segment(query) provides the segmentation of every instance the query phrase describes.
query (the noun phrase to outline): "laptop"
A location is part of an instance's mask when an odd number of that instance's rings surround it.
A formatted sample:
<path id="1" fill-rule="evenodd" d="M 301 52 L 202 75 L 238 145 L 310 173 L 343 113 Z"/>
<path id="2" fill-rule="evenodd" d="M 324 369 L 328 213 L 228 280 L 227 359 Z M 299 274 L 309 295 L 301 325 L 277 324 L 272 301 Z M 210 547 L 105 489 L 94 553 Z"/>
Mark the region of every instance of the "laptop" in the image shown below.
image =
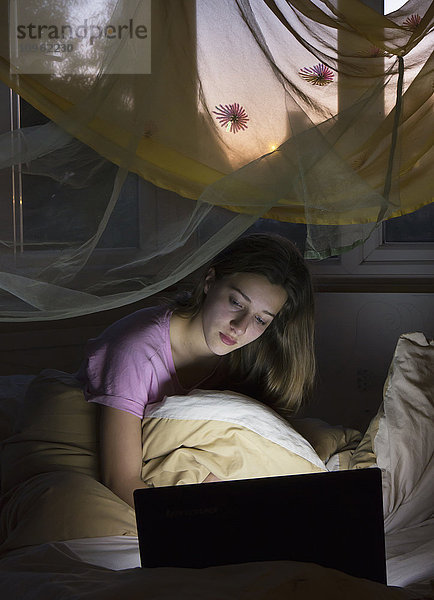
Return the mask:
<path id="1" fill-rule="evenodd" d="M 382 499 L 381 471 L 377 468 L 262 478 L 143 489 L 135 489 L 134 496 L 141 563 L 142 567 L 181 567 L 200 568 L 219 565 L 249 562 L 290 560 L 314 563 L 339 570 L 354 576 L 386 583 L 385 545 Z"/>

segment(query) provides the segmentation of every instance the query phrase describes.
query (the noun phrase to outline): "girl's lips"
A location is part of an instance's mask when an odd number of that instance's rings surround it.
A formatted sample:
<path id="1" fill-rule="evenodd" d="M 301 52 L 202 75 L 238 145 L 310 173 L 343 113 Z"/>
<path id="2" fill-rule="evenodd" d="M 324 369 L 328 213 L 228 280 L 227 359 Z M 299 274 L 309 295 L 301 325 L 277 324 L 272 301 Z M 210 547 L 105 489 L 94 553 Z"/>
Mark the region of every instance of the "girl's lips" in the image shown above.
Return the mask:
<path id="1" fill-rule="evenodd" d="M 236 344 L 236 340 L 232 339 L 232 338 L 223 334 L 224 333 L 219 332 L 219 335 L 222 342 L 226 345 L 231 346 Z"/>

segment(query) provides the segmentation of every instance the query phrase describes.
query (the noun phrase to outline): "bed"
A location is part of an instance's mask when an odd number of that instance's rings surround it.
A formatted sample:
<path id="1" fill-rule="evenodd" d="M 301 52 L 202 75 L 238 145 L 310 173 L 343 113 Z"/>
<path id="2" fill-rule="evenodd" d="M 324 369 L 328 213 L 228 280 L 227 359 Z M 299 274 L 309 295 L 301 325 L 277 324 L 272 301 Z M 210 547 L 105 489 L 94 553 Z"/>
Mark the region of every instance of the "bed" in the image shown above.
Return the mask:
<path id="1" fill-rule="evenodd" d="M 388 586 L 357 578 L 319 565 L 290 561 L 266 562 L 200 569 L 140 569 L 134 511 L 99 482 L 97 452 L 98 406 L 85 402 L 80 387 L 72 375 L 48 369 L 37 376 L 17 375 L 0 378 L 1 487 L 0 524 L 0 586 L 2 600 L 103 599 L 126 597 L 132 600 L 186 598 L 211 599 L 242 598 L 257 599 L 370 598 L 425 599 L 434 597 L 433 428 L 434 343 L 419 332 L 400 336 L 384 387 L 383 401 L 365 433 L 316 419 L 295 419 L 289 422 L 250 398 L 228 391 L 219 392 L 196 390 L 187 396 L 172 397 L 148 407 L 143 423 L 144 456 L 142 478 L 149 486 L 201 483 L 211 471 L 221 480 L 379 466 L 382 471 Z M 351 531 L 347 541 L 351 552 Z"/>

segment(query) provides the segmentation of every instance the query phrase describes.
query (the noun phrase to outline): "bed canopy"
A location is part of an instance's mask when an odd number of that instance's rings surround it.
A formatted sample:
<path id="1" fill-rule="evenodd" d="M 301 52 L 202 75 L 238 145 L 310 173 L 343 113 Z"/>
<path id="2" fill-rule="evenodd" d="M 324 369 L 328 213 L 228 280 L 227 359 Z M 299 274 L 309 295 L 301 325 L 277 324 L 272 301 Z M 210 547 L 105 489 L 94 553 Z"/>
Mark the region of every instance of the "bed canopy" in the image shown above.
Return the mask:
<path id="1" fill-rule="evenodd" d="M 141 300 L 173 284 L 207 262 L 216 253 L 261 218 L 307 224 L 306 258 L 322 258 L 343 252 L 364 241 L 382 220 L 409 213 L 432 201 L 433 81 L 433 40 L 434 2 L 413 0 L 386 16 L 359 0 L 169 0 L 26 2 L 33 16 L 19 14 L 19 3 L 2 1 L 3 19 L 0 46 L 0 76 L 4 83 L 49 119 L 47 123 L 17 128 L 0 136 L 0 164 L 3 190 L 0 202 L 0 321 L 60 319 L 100 311 Z M 17 59 L 15 37 L 25 41 L 32 60 L 24 63 Z M 47 46 L 35 23 L 45 23 L 48 42 L 66 43 L 65 53 Z M 82 28 L 80 51 L 62 37 Z M 140 185 L 132 184 L 131 173 L 138 175 Z M 119 44 L 107 43 L 117 35 Z"/>

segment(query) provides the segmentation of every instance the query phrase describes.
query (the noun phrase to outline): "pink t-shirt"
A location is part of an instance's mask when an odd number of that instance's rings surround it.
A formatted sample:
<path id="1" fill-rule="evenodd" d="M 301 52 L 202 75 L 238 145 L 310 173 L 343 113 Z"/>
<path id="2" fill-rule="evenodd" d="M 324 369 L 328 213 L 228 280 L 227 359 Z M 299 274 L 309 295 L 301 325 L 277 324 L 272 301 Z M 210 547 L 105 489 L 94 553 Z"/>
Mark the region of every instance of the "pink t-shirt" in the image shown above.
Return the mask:
<path id="1" fill-rule="evenodd" d="M 153 307 L 139 310 L 123 318 L 107 328 L 99 337 L 89 340 L 85 352 L 85 358 L 76 377 L 82 382 L 86 400 L 120 409 L 142 418 L 146 404 L 160 401 L 166 396 L 187 394 L 190 390 L 183 388 L 178 379 L 174 365 L 170 342 L 170 321 L 171 311 L 166 307 Z M 220 389 L 219 383 L 221 378 L 216 369 L 213 374 L 203 381 L 199 381 L 193 386 L 205 389 Z"/>

